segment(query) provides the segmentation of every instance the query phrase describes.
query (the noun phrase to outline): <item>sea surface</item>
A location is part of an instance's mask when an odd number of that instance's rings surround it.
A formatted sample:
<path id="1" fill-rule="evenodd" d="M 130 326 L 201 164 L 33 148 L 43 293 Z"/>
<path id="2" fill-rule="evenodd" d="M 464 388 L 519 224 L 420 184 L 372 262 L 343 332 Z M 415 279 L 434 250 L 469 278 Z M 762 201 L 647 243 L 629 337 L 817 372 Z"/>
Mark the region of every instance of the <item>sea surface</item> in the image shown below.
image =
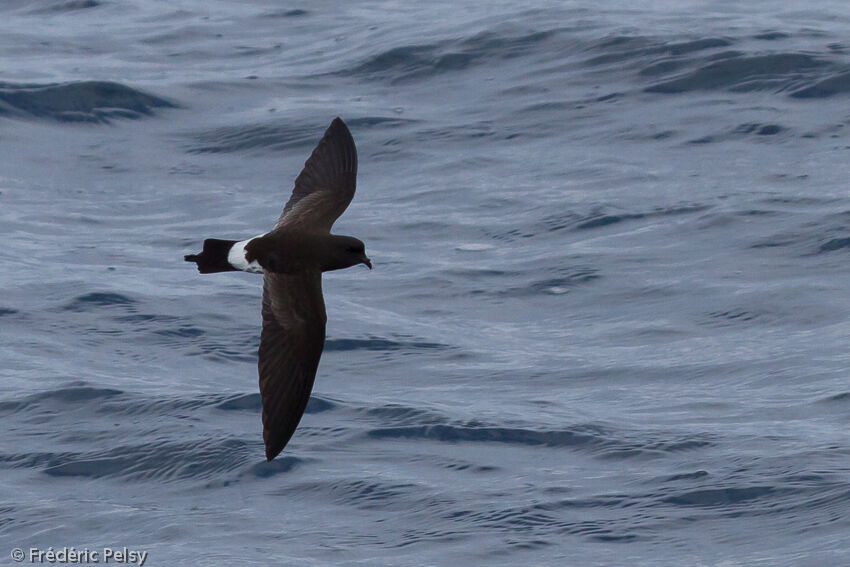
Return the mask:
<path id="1" fill-rule="evenodd" d="M 839 1 L 303 2 L 196 0 L 3 0 L 0 13 L 0 565 L 12 564 L 13 549 L 145 550 L 146 565 L 831 566 L 850 566 L 850 5 Z M 334 231 L 362 238 L 375 265 L 326 274 L 327 343 L 307 413 L 284 454 L 264 462 L 256 365 L 262 279 L 250 273 L 200 274 L 182 259 L 209 237 L 246 239 L 272 227 L 307 156 L 335 115 L 345 119 L 359 147 L 358 193 Z"/>

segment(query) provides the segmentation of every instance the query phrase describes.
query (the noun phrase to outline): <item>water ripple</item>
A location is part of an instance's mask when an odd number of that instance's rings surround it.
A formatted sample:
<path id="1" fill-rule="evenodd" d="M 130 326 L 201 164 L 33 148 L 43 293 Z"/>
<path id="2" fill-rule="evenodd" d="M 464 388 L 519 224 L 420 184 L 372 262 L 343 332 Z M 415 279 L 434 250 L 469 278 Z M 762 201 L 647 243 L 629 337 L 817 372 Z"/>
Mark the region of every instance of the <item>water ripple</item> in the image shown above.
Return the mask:
<path id="1" fill-rule="evenodd" d="M 119 83 L 99 81 L 83 81 L 57 84 L 19 84 L 4 82 L 0 84 L 0 115 L 28 117 L 64 122 L 107 123 L 117 118 L 136 119 L 154 114 L 155 109 L 176 107 L 175 103 Z"/>
<path id="2" fill-rule="evenodd" d="M 370 437 L 382 439 L 420 439 L 452 443 L 473 442 L 531 446 L 542 446 L 552 448 L 570 447 L 588 450 L 603 457 L 616 458 L 627 458 L 701 449 L 712 446 L 713 442 L 706 436 L 659 438 L 650 438 L 640 441 L 624 439 L 612 431 L 596 426 L 587 426 L 583 425 L 559 430 L 541 430 L 511 427 L 490 426 L 476 423 L 468 424 L 440 424 L 399 426 L 375 428 L 367 432 Z"/>

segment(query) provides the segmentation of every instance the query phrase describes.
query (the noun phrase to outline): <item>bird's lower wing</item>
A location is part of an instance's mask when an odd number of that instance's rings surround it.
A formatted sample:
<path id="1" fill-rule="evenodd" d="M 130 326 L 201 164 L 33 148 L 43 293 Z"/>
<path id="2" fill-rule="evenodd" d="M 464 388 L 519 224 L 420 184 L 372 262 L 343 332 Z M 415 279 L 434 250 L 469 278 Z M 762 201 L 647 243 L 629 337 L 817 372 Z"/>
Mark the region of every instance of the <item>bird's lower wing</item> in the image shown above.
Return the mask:
<path id="1" fill-rule="evenodd" d="M 263 409 L 263 434 L 267 460 L 271 460 L 281 452 L 293 434 L 305 410 L 311 391 L 324 343 L 326 317 L 321 287 L 321 273 L 317 271 L 291 276 L 266 272 L 264 279 L 262 314 L 263 321 L 259 352 L 259 384 Z"/>

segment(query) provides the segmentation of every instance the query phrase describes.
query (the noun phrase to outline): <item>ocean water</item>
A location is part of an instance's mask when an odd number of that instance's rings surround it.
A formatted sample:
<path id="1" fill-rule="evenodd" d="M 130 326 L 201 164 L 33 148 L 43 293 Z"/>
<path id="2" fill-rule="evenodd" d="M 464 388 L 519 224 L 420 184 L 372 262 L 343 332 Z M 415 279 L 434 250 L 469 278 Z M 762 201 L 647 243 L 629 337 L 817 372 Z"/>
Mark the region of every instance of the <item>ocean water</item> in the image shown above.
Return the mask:
<path id="1" fill-rule="evenodd" d="M 6 0 L 0 4 L 0 560 L 12 565 L 12 549 L 145 550 L 148 565 L 309 565 L 844 566 L 850 564 L 850 306 L 850 110 L 850 9 L 845 2 L 373 2 Z M 207 237 L 246 238 L 267 230 L 279 214 L 302 164 L 333 117 L 346 119 L 360 150 L 358 194 L 334 230 L 363 238 L 374 264 L 324 276 L 329 336 L 309 408 L 286 451 L 272 463 L 264 462 L 256 372 L 261 282 L 255 274 L 200 275 L 181 259 Z"/>

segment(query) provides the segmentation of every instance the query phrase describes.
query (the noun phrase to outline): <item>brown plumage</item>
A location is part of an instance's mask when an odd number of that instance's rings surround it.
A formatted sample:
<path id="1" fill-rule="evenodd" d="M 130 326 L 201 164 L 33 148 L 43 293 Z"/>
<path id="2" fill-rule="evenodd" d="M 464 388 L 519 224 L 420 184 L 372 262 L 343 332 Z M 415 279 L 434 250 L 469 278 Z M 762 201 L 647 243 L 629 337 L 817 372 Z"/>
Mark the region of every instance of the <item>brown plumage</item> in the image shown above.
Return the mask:
<path id="1" fill-rule="evenodd" d="M 292 194 L 273 230 L 265 235 L 244 241 L 206 239 L 201 254 L 185 256 L 185 260 L 196 262 L 201 273 L 238 270 L 264 273 L 261 334 L 258 365 L 260 390 L 263 409 L 263 435 L 267 459 L 271 460 L 281 452 L 295 431 L 309 399 L 324 344 L 326 316 L 321 286 L 321 273 L 362 263 L 372 268 L 362 242 L 355 238 L 329 234 L 333 223 L 344 212 L 355 193 L 357 166 L 356 148 L 349 130 L 340 118 L 335 118 L 296 179 Z"/>

